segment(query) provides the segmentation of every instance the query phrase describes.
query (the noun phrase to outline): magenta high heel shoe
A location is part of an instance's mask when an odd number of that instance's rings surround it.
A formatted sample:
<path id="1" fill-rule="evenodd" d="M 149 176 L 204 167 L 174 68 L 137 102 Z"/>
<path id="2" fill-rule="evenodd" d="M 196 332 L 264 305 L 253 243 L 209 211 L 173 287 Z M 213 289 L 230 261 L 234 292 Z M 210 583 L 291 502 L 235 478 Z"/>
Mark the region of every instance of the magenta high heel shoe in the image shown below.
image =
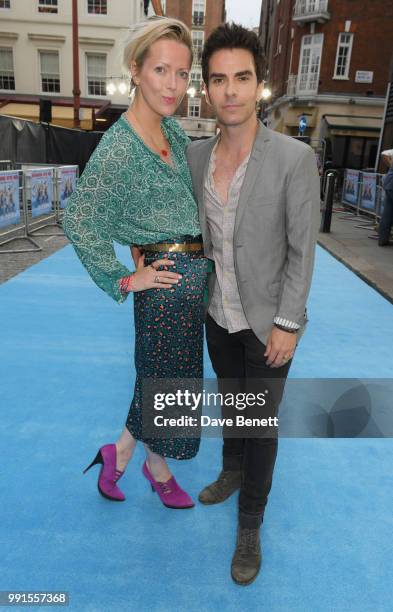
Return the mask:
<path id="1" fill-rule="evenodd" d="M 147 462 L 145 461 L 142 468 L 142 472 L 146 479 L 150 482 L 152 490 L 157 492 L 162 502 L 166 507 L 174 509 L 185 509 L 194 507 L 194 503 L 192 499 L 177 483 L 173 475 L 167 482 L 159 482 L 154 479 L 147 466 Z"/>
<path id="2" fill-rule="evenodd" d="M 101 495 L 106 498 L 115 501 L 124 501 L 125 497 L 123 493 L 117 485 L 117 481 L 121 478 L 125 471 L 116 470 L 116 444 L 107 444 L 100 448 L 95 458 L 87 468 L 82 472 L 85 473 L 95 464 L 102 464 L 97 483 L 98 489 Z"/>

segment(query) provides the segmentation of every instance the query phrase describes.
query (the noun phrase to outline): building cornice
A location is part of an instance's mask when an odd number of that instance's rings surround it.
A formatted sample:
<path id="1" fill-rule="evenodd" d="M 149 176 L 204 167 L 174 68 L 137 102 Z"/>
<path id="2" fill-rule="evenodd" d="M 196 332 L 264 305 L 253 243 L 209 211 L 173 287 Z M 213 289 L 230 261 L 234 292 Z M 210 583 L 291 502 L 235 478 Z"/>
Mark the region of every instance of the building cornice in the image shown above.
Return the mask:
<path id="1" fill-rule="evenodd" d="M 13 40 L 17 40 L 19 36 L 19 34 L 15 32 L 2 32 L 4 31 L 0 32 L 0 38 L 2 39 Z"/>
<path id="2" fill-rule="evenodd" d="M 28 39 L 34 41 L 40 41 L 48 42 L 63 43 L 66 41 L 66 37 L 61 35 L 42 34 L 38 33 L 30 33 L 29 31 L 28 35 Z"/>
<path id="3" fill-rule="evenodd" d="M 282 96 L 269 105 L 266 110 L 269 111 L 279 107 L 284 104 L 288 104 L 293 107 L 302 106 L 313 106 L 324 103 L 339 104 L 374 106 L 380 106 L 385 104 L 385 97 L 374 97 L 342 95 L 326 94 L 316 94 L 318 95 L 300 96 Z"/>
<path id="4" fill-rule="evenodd" d="M 30 24 L 30 26 L 42 26 L 40 25 L 48 26 L 52 29 L 58 26 L 67 26 L 72 29 L 72 21 L 56 20 L 47 20 L 43 21 L 42 17 L 39 19 L 25 19 L 12 17 L 7 17 L 1 14 L 1 20 L 3 24 L 7 23 L 13 24 L 13 27 L 17 27 L 23 24 Z M 124 30 L 125 31 L 129 29 L 129 26 L 123 23 L 105 22 L 99 22 L 95 21 L 93 22 L 82 17 L 78 21 L 78 25 L 80 29 L 87 29 L 91 28 L 95 30 L 100 29 Z"/>
<path id="5" fill-rule="evenodd" d="M 80 44 L 83 45 L 105 46 L 114 46 L 115 44 L 115 40 L 113 39 L 90 37 L 83 36 L 78 39 Z"/>

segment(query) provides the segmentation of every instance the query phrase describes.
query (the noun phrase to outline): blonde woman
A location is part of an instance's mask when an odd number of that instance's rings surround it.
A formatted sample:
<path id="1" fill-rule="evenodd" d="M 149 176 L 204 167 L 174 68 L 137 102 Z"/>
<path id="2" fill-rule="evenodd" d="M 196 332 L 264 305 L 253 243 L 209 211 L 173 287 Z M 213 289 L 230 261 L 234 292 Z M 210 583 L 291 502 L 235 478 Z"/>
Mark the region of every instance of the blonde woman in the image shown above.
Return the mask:
<path id="1" fill-rule="evenodd" d="M 142 383 L 144 379 L 202 378 L 203 336 L 203 300 L 207 271 L 207 261 L 204 257 L 197 211 L 185 151 L 189 140 L 178 124 L 172 117 L 187 90 L 192 59 L 192 44 L 190 32 L 182 22 L 165 17 L 142 23 L 132 32 L 124 52 L 124 62 L 130 71 L 135 92 L 131 106 L 105 134 L 91 157 L 65 211 L 64 230 L 94 282 L 120 305 L 132 291 L 134 297 L 136 381 L 133 398 L 124 429 L 116 443 L 103 445 L 86 471 L 99 462 L 101 466 L 97 488 L 104 497 L 121 502 L 126 498 L 117 484 L 131 458 L 138 440 L 145 444 L 146 458 L 141 471 L 165 505 L 171 508 L 190 508 L 195 504 L 190 496 L 179 486 L 170 471 L 164 457 L 187 459 L 197 455 L 200 437 L 172 437 L 169 429 L 165 438 L 145 438 L 142 424 Z M 137 270 L 132 273 L 116 259 L 112 241 L 131 246 Z"/>

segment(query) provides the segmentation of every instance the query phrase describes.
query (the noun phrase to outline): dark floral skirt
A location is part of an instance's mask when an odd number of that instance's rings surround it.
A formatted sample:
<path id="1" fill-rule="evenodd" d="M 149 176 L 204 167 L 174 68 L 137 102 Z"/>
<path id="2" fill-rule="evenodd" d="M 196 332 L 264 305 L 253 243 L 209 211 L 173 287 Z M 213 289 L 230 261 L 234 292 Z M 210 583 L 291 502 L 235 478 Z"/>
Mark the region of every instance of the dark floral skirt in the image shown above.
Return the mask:
<path id="1" fill-rule="evenodd" d="M 170 259 L 176 262 L 174 266 L 168 266 L 168 270 L 182 274 L 182 279 L 170 289 L 151 289 L 134 293 L 135 345 L 135 359 L 136 377 L 134 395 L 126 422 L 126 427 L 135 438 L 146 443 L 152 451 L 162 456 L 180 459 L 188 459 L 194 457 L 199 450 L 200 440 L 199 434 L 192 437 L 172 437 L 170 429 L 165 429 L 161 437 L 146 437 L 143 421 L 144 414 L 152 414 L 151 406 L 148 411 L 142 402 L 143 388 L 147 381 L 157 379 L 189 379 L 203 381 L 203 344 L 204 298 L 207 279 L 208 261 L 204 256 L 203 251 L 162 253 L 145 250 L 145 266 L 158 259 Z M 186 242 L 199 242 L 197 238 L 182 236 L 174 239 L 161 241 L 165 243 Z"/>

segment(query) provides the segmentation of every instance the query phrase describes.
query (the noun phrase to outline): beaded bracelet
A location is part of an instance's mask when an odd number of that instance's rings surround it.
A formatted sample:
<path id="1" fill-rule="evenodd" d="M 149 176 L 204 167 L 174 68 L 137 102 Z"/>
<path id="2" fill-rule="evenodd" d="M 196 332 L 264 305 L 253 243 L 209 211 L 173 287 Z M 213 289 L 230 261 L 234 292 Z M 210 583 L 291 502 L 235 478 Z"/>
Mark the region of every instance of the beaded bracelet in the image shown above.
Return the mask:
<path id="1" fill-rule="evenodd" d="M 125 277 L 124 277 L 119 280 L 120 292 L 124 295 L 132 291 L 132 280 L 134 276 L 134 273 L 130 275 Z"/>

